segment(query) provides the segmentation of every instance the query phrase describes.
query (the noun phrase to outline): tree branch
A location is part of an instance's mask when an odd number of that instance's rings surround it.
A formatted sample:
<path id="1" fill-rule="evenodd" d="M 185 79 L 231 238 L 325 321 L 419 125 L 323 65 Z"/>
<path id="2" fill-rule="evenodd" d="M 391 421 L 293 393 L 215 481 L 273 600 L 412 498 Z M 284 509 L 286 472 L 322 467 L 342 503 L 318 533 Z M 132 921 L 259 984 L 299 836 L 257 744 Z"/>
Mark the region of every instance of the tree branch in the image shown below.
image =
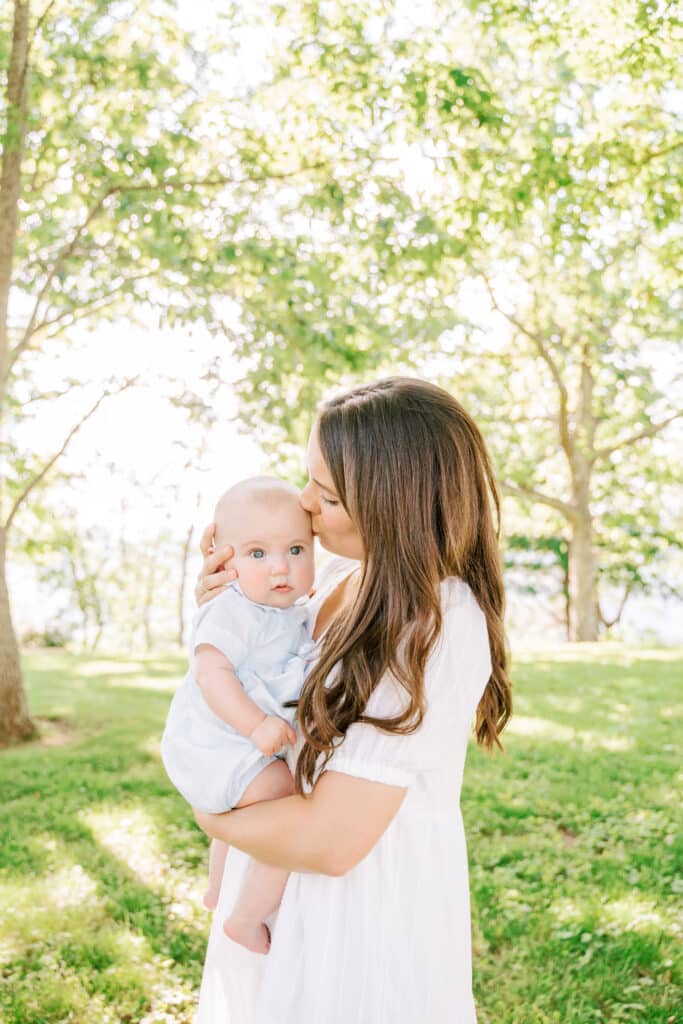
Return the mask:
<path id="1" fill-rule="evenodd" d="M 558 366 L 551 354 L 545 341 L 541 335 L 526 328 L 516 317 L 502 309 L 497 301 L 491 285 L 486 275 L 481 273 L 494 309 L 534 343 L 538 353 L 548 367 L 558 390 L 559 398 L 559 416 L 558 421 L 561 445 L 570 460 L 573 456 L 573 443 L 569 426 L 568 403 L 568 394 Z"/>
<path id="2" fill-rule="evenodd" d="M 34 326 L 32 336 L 47 330 L 49 338 L 57 336 L 61 331 L 71 326 L 75 323 L 105 309 L 126 285 L 150 279 L 155 276 L 155 270 L 142 274 L 128 276 L 114 288 L 95 296 L 88 300 L 79 303 L 77 307 L 65 310 L 55 316 L 43 320 Z M 58 329 L 53 331 L 48 329 L 59 324 Z"/>
<path id="3" fill-rule="evenodd" d="M 576 519 L 576 510 L 573 505 L 562 500 L 538 491 L 536 489 L 517 484 L 512 484 L 503 480 L 500 485 L 502 490 L 506 493 L 523 498 L 529 498 L 553 508 L 560 512 L 572 522 Z"/>
<path id="4" fill-rule="evenodd" d="M 596 449 L 592 462 L 600 458 L 606 458 L 614 452 L 620 450 L 625 447 L 634 444 L 643 439 L 655 436 L 659 433 L 672 422 L 679 418 L 683 417 L 683 410 L 679 410 L 663 421 L 653 424 L 642 430 L 625 438 L 616 444 Z"/>
<path id="5" fill-rule="evenodd" d="M 44 465 L 41 470 L 34 475 L 15 500 L 3 528 L 8 531 L 19 509 L 30 493 L 44 478 L 57 461 L 65 452 L 70 442 L 83 426 L 94 414 L 105 399 L 115 394 L 119 394 L 126 390 L 136 382 L 138 377 L 127 379 L 116 391 L 105 390 L 93 405 L 68 433 L 61 447 Z"/>
<path id="6" fill-rule="evenodd" d="M 107 189 L 90 210 L 81 224 L 77 229 L 69 242 L 62 247 L 46 277 L 45 281 L 37 296 L 26 328 L 21 339 L 10 352 L 7 374 L 11 371 L 21 353 L 27 349 L 34 332 L 35 324 L 41 304 L 55 277 L 65 262 L 74 250 L 80 238 L 100 210 L 111 192 Z"/>
<path id="7" fill-rule="evenodd" d="M 69 382 L 62 390 L 56 389 L 51 391 L 43 392 L 37 392 L 33 393 L 24 401 L 18 403 L 19 407 L 23 409 L 35 402 L 46 401 L 48 400 L 53 401 L 73 392 L 74 382 Z"/>
<path id="8" fill-rule="evenodd" d="M 683 147 L 683 143 L 680 139 L 671 144 L 658 150 L 652 151 L 634 165 L 630 172 L 622 177 L 617 179 L 608 180 L 605 187 L 609 189 L 623 184 L 630 183 L 638 174 L 642 168 L 654 160 L 667 155 Z"/>
<path id="9" fill-rule="evenodd" d="M 88 212 L 85 218 L 71 238 L 58 253 L 35 300 L 29 321 L 20 340 L 10 352 L 7 373 L 11 371 L 17 360 L 28 347 L 36 328 L 36 322 L 41 305 L 56 275 L 74 251 L 78 242 L 92 221 L 102 209 L 106 200 L 115 195 L 137 192 L 167 192 L 187 189 L 212 188 L 230 184 L 260 183 L 273 179 L 281 180 L 295 176 L 306 171 L 317 170 L 327 166 L 327 162 L 320 162 L 301 166 L 291 171 L 238 178 L 230 176 L 216 176 L 203 179 L 192 179 L 174 180 L 149 184 L 136 184 L 124 183 L 114 184 L 107 188 Z"/>
<path id="10" fill-rule="evenodd" d="M 211 188 L 234 184 L 262 183 L 271 180 L 284 180 L 305 172 L 324 168 L 330 165 L 328 161 L 322 161 L 309 165 L 303 165 L 290 171 L 276 172 L 239 178 L 234 176 L 220 175 L 202 179 L 173 179 L 149 184 L 143 183 L 135 185 L 126 183 L 111 186 L 107 195 L 120 194 L 130 192 L 164 192 L 170 189 L 175 191 L 187 188 L 197 189 L 206 187 Z"/>
<path id="11" fill-rule="evenodd" d="M 625 587 L 623 595 L 616 613 L 611 620 L 607 620 L 603 612 L 599 602 L 598 603 L 598 614 L 601 621 L 604 626 L 609 629 L 619 621 L 631 592 L 635 581 L 630 579 Z"/>
<path id="12" fill-rule="evenodd" d="M 51 10 L 55 5 L 56 0 L 49 0 L 47 6 L 37 20 L 30 42 L 29 47 L 31 46 L 39 34 L 44 23 Z"/>

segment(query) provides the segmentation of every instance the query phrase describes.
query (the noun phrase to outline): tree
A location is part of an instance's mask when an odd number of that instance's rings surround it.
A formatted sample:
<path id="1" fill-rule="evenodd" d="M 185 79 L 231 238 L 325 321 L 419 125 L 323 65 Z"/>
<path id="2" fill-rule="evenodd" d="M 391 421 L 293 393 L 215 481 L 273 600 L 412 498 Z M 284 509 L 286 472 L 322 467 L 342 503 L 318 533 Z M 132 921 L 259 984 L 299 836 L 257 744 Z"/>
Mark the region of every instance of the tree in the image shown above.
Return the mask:
<path id="1" fill-rule="evenodd" d="M 316 334 L 333 347 L 336 377 L 358 378 L 398 362 L 432 370 L 459 392 L 478 417 L 496 431 L 492 440 L 507 493 L 518 498 L 527 512 L 539 504 L 548 508 L 569 544 L 570 630 L 574 640 L 596 640 L 599 628 L 598 587 L 601 553 L 624 543 L 633 486 L 646 475 L 652 488 L 675 482 L 672 453 L 654 444 L 681 418 L 680 181 L 683 176 L 677 45 L 682 20 L 675 7 L 620 0 L 608 9 L 585 1 L 575 5 L 571 18 L 557 19 L 544 5 L 496 5 L 474 0 L 467 5 L 435 4 L 440 25 L 384 26 L 368 42 L 367 21 L 339 6 L 308 4 L 311 56 L 323 82 L 365 114 L 368 134 L 379 125 L 404 158 L 416 146 L 422 161 L 423 183 L 381 197 L 383 215 L 366 234 L 368 262 L 350 270 L 364 311 L 359 323 L 379 322 L 383 330 L 355 332 L 352 357 L 342 342 L 356 311 L 337 315 L 332 285 L 319 270 L 307 301 L 305 278 L 284 303 L 264 279 L 254 322 L 267 322 L 267 310 L 278 308 L 277 324 L 268 324 L 277 352 L 254 367 L 246 400 L 259 418 L 277 424 L 289 439 L 301 443 L 314 399 L 332 383 L 288 336 L 288 323 L 310 314 Z M 646 519 L 659 512 L 656 492 L 638 495 Z M 640 549 L 643 555 L 655 534 L 660 552 L 672 531 L 665 523 Z M 383 300 L 371 294 L 373 287 L 388 300 L 385 318 L 368 316 Z M 352 216 L 340 212 L 341 238 L 351 232 Z M 384 4 L 367 12 L 378 17 Z"/>
<path id="2" fill-rule="evenodd" d="M 494 237 L 485 237 L 469 256 L 499 322 L 496 333 L 504 338 L 506 382 L 497 391 L 497 414 L 509 439 L 504 474 L 508 493 L 553 509 L 565 522 L 570 543 L 571 636 L 580 641 L 598 637 L 598 555 L 607 531 L 616 546 L 632 521 L 627 512 L 634 482 L 646 475 L 661 487 L 674 478 L 674 464 L 651 443 L 682 415 L 680 281 L 677 275 L 682 239 L 676 197 L 683 170 L 680 115 L 671 101 L 678 71 L 675 38 L 682 21 L 674 9 L 664 4 L 656 20 L 647 6 L 624 1 L 610 18 L 584 4 L 579 18 L 552 29 L 542 12 L 522 27 L 502 13 L 491 41 L 515 40 L 534 52 L 534 74 L 525 74 L 517 59 L 497 58 L 498 75 L 515 73 L 514 142 L 507 154 L 495 154 L 495 167 L 504 179 Z M 523 433 L 504 416 L 520 406 L 537 414 L 536 430 L 527 423 Z M 657 508 L 656 502 L 639 500 L 641 515 Z M 670 377 L 658 376 L 657 362 L 670 365 Z M 617 81 L 605 75 L 605 67 L 621 67 Z M 666 528 L 658 530 L 658 539 L 667 544 Z"/>
<path id="3" fill-rule="evenodd" d="M 562 624 L 567 640 L 570 636 L 569 565 L 567 541 L 560 537 L 531 536 L 508 534 L 506 538 L 505 567 L 507 571 L 506 583 L 508 588 L 535 595 L 542 594 L 547 611 L 552 611 L 551 607 L 553 598 L 561 598 L 562 612 L 558 619 Z M 555 584 L 554 590 L 547 594 L 547 579 L 552 576 L 559 577 L 559 585 Z M 540 579 L 546 584 L 545 589 L 540 583 Z"/>
<path id="4" fill-rule="evenodd" d="M 72 392 L 77 380 L 54 385 L 58 354 L 77 334 L 105 320 L 135 320 L 138 309 L 157 308 L 165 323 L 202 321 L 229 336 L 229 299 L 237 293 L 235 271 L 241 261 L 240 242 L 258 234 L 258 219 L 250 211 L 272 200 L 272 193 L 300 174 L 312 184 L 329 174 L 331 156 L 314 143 L 302 159 L 291 144 L 292 123 L 283 117 L 280 130 L 258 121 L 253 87 L 232 96 L 217 93 L 208 75 L 207 53 L 197 51 L 177 23 L 173 3 L 144 1 L 136 5 L 135 19 L 121 0 L 45 0 L 36 12 L 27 0 L 17 0 L 0 11 L 0 63 L 5 104 L 1 116 L 0 269 L 0 417 L 3 445 L 0 550 L 0 743 L 32 734 L 33 729 L 24 694 L 5 578 L 6 537 L 18 514 L 36 492 L 97 403 L 52 452 L 36 453 L 20 447 L 21 422 L 41 404 Z M 222 57 L 240 45 L 222 34 Z M 237 41 L 240 27 L 236 13 L 229 28 Z M 55 367 L 54 375 L 43 372 L 47 362 Z"/>
<path id="5" fill-rule="evenodd" d="M 243 15 L 250 22 L 265 18 L 292 60 L 274 64 L 227 96 L 224 86 L 227 53 L 239 51 L 241 25 L 235 8 L 200 52 L 177 24 L 172 3 L 141 2 L 132 21 L 122 0 L 46 0 L 37 11 L 17 0 L 0 12 L 0 54 L 6 67 L 0 232 L 0 416 L 3 426 L 3 523 L 0 592 L 1 677 L 4 714 L 0 742 L 31 733 L 4 577 L 6 533 L 69 443 L 42 457 L 19 448 L 21 420 L 43 400 L 55 401 L 79 382 L 41 387 L 37 371 L 80 331 L 104 320 L 134 319 L 138 309 L 157 308 L 166 323 L 202 321 L 247 358 L 278 369 L 283 386 L 306 379 L 314 369 L 327 380 L 382 360 L 377 340 L 387 343 L 397 324 L 385 306 L 403 288 L 403 325 L 407 336 L 418 321 L 436 337 L 437 319 L 420 287 L 409 300 L 405 272 L 375 260 L 396 226 L 395 210 L 410 215 L 411 203 L 383 152 L 390 84 L 381 85 L 387 54 L 375 60 L 363 23 L 367 11 L 358 3 L 331 13 L 353 37 L 342 56 L 346 78 L 337 89 L 334 42 L 310 48 L 305 33 L 320 15 L 316 4 L 303 3 L 291 11 L 267 2 Z M 280 321 L 295 351 L 284 366 L 278 358 Z M 368 104 L 376 99 L 387 113 L 366 132 Z M 372 62 L 373 76 L 363 73 L 363 60 Z M 372 85 L 373 98 L 357 93 Z"/>
<path id="6" fill-rule="evenodd" d="M 80 650 L 94 652 L 101 644 L 106 650 L 151 651 L 157 645 L 169 646 L 177 635 L 177 556 L 185 525 L 176 510 L 189 503 L 174 501 L 173 488 L 157 478 L 141 479 L 110 465 L 111 493 L 110 515 L 97 522 L 84 516 L 81 501 L 87 494 L 87 467 L 82 479 L 57 480 L 23 518 L 15 536 L 16 562 L 19 571 L 28 563 L 46 592 L 51 592 L 53 606 L 57 608 L 57 625 Z M 141 509 L 149 514 L 141 518 Z"/>

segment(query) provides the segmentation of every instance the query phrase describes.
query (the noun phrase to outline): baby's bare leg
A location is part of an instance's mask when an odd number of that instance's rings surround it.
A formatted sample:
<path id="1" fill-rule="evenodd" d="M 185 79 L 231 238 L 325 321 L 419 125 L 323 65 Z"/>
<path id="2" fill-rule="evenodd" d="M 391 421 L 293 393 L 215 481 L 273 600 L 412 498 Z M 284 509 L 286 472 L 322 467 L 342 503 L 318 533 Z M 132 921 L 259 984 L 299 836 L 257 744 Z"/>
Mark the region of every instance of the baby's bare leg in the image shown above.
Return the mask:
<path id="1" fill-rule="evenodd" d="M 251 860 L 248 865 L 235 906 L 223 926 L 227 936 L 254 952 L 267 953 L 270 947 L 270 932 L 264 920 L 276 910 L 280 903 L 289 872 Z M 292 795 L 294 788 L 292 777 L 284 761 L 278 760 L 267 766 L 249 785 L 237 807 L 243 807 L 250 804 Z"/>
<path id="2" fill-rule="evenodd" d="M 213 839 L 210 846 L 208 886 L 203 901 L 208 910 L 215 910 L 217 905 L 221 887 L 226 857 L 228 852 L 228 845 L 222 841 Z"/>

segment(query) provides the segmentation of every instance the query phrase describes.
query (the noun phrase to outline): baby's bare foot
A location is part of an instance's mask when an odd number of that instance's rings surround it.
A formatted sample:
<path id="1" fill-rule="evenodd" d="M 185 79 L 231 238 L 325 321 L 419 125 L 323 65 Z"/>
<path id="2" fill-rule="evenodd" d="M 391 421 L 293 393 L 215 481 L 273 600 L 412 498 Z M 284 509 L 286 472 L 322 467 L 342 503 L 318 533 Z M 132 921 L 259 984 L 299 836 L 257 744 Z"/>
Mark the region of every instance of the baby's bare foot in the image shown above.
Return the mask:
<path id="1" fill-rule="evenodd" d="M 260 922 L 256 922 L 233 915 L 225 920 L 223 927 L 224 932 L 229 938 L 253 952 L 263 954 L 268 954 L 271 943 L 270 931 L 266 925 Z"/>
<path id="2" fill-rule="evenodd" d="M 203 898 L 203 903 L 206 908 L 211 911 L 216 909 L 220 892 L 220 887 L 215 887 L 209 886 L 206 891 Z"/>

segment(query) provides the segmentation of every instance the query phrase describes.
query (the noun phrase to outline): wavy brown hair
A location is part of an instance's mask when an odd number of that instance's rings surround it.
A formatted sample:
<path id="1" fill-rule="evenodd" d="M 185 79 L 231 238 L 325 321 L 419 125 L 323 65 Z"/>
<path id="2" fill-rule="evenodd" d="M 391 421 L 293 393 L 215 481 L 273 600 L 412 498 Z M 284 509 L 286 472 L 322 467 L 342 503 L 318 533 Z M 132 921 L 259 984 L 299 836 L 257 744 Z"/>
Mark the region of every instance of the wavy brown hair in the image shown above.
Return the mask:
<path id="1" fill-rule="evenodd" d="M 424 680 L 426 663 L 442 628 L 439 581 L 454 575 L 467 582 L 486 617 L 492 662 L 492 673 L 478 707 L 475 724 L 477 741 L 485 747 L 502 746 L 498 737 L 511 715 L 511 686 L 508 676 L 503 623 L 504 591 L 498 546 L 499 500 L 491 462 L 482 435 L 469 415 L 447 391 L 423 380 L 397 377 L 358 387 L 324 404 L 316 425 L 320 449 L 338 494 L 361 537 L 364 551 L 361 584 L 352 606 L 336 616 L 323 638 L 320 657 L 305 682 L 298 706 L 298 718 L 305 741 L 296 766 L 296 789 L 302 793 L 304 781 L 311 784 L 353 722 L 365 722 L 391 733 L 409 734 L 420 728 L 426 709 Z M 391 673 L 403 688 L 407 698 L 403 712 L 393 718 L 380 719 L 364 714 L 369 699 L 385 672 Z"/>

